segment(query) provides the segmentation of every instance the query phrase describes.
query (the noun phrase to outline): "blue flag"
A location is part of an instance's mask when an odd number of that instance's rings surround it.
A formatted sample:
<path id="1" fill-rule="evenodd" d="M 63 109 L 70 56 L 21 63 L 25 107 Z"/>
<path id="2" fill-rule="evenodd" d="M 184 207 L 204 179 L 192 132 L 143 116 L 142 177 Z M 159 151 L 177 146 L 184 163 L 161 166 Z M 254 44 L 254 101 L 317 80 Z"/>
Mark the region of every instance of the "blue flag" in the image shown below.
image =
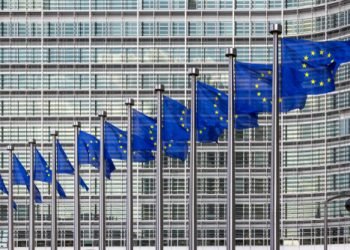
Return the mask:
<path id="1" fill-rule="evenodd" d="M 270 112 L 272 111 L 272 64 L 259 64 L 243 63 L 237 61 L 235 65 L 236 69 L 236 113 L 239 114 L 251 113 Z M 282 81 L 279 101 L 280 103 L 280 112 L 288 112 L 295 109 L 303 109 L 305 105 L 307 96 L 299 83 L 290 80 L 286 81 Z"/>
<path id="2" fill-rule="evenodd" d="M 52 172 L 50 168 L 48 166 L 46 161 L 41 154 L 36 148 L 35 150 L 34 170 L 34 180 L 43 182 L 51 184 L 52 182 Z M 57 191 L 62 198 L 67 198 L 67 197 L 63 188 L 59 182 L 57 181 L 56 183 Z"/>
<path id="3" fill-rule="evenodd" d="M 74 168 L 68 158 L 59 140 L 58 139 L 56 143 L 57 155 L 57 173 L 60 174 L 66 174 L 73 175 L 74 173 Z M 81 186 L 87 191 L 90 189 L 81 177 L 79 177 L 80 182 L 80 186 Z"/>
<path id="4" fill-rule="evenodd" d="M 163 147 L 166 155 L 170 157 L 177 158 L 184 161 L 187 157 L 188 151 L 188 142 L 190 138 L 190 110 L 185 107 L 184 105 L 177 101 L 166 96 L 163 96 L 163 126 L 162 131 Z"/>
<path id="5" fill-rule="evenodd" d="M 0 191 L 1 191 L 6 194 L 8 194 L 8 191 L 3 180 L 1 174 L 0 176 Z"/>
<path id="6" fill-rule="evenodd" d="M 216 142 L 221 135 L 228 126 L 228 97 L 226 93 L 215 88 L 205 83 L 198 81 L 197 84 L 197 136 L 199 142 Z M 244 129 L 253 128 L 258 126 L 258 119 L 256 114 L 248 113 L 244 115 L 236 115 L 235 128 L 240 129 Z"/>
<path id="7" fill-rule="evenodd" d="M 88 164 L 94 166 L 95 168 L 99 168 L 100 150 L 100 141 L 94 136 L 90 134 L 83 131 L 80 131 L 78 138 L 78 156 L 79 164 Z M 111 173 L 116 170 L 115 169 L 114 163 L 109 155 L 107 150 L 104 151 L 105 156 L 106 172 L 106 176 L 109 180 L 111 177 Z"/>
<path id="8" fill-rule="evenodd" d="M 107 121 L 105 124 L 105 147 L 109 154 L 112 159 L 126 160 L 127 156 L 127 132 L 122 130 Z M 133 161 L 138 162 L 148 162 L 155 159 L 153 155 L 151 151 L 133 151 Z M 141 138 L 136 138 L 133 136 L 133 145 L 140 143 Z"/>
<path id="9" fill-rule="evenodd" d="M 9 194 L 4 182 L 1 175 L 0 176 L 0 191 L 8 195 Z M 14 201 L 12 205 L 15 210 L 17 210 L 17 205 Z"/>
<path id="10" fill-rule="evenodd" d="M 298 39 L 284 38 L 282 41 L 282 79 L 283 83 L 299 82 L 306 94 L 321 94 L 330 92 L 335 90 L 335 78 L 337 70 L 342 63 L 350 61 L 350 41 L 335 41 L 317 42 L 306 40 Z"/>
<path id="11" fill-rule="evenodd" d="M 16 185 L 25 185 L 28 191 L 30 191 L 30 179 L 24 167 L 15 154 L 13 156 L 13 184 Z M 34 198 L 36 203 L 42 203 L 42 198 L 39 189 L 34 184 Z"/>
<path id="12" fill-rule="evenodd" d="M 156 149 L 157 134 L 156 125 L 156 120 L 152 118 L 147 116 L 141 112 L 137 111 L 138 110 L 133 109 L 132 121 L 133 131 L 132 130 L 133 138 L 133 150 L 138 151 L 151 151 Z"/>

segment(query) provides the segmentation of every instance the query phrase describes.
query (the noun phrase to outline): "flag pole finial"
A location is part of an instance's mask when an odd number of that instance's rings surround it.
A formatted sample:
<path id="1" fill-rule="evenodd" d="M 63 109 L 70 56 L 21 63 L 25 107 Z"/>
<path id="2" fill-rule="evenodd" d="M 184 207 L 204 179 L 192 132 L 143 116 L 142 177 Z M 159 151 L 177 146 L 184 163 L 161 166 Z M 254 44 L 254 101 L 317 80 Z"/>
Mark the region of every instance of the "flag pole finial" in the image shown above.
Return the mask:
<path id="1" fill-rule="evenodd" d="M 10 143 L 7 147 L 8 152 L 9 151 L 13 151 L 14 150 L 14 146 L 11 144 Z"/>
<path id="2" fill-rule="evenodd" d="M 282 32 L 282 26 L 281 24 L 273 23 L 275 24 L 270 24 L 269 31 L 270 34 L 275 34 L 273 33 L 281 34 Z"/>
<path id="3" fill-rule="evenodd" d="M 192 67 L 193 68 L 189 68 L 188 71 L 188 75 L 191 76 L 198 76 L 199 75 L 199 71 L 198 68 Z"/>
<path id="4" fill-rule="evenodd" d="M 36 144 L 36 140 L 34 139 L 30 140 L 28 143 L 30 146 L 31 144 L 35 145 Z"/>
<path id="5" fill-rule="evenodd" d="M 228 57 L 235 57 L 237 56 L 237 52 L 236 48 L 227 48 L 226 51 L 225 56 Z"/>
<path id="6" fill-rule="evenodd" d="M 77 127 L 80 128 L 81 126 L 81 122 L 77 121 L 76 120 L 73 124 L 73 127 Z"/>
<path id="7" fill-rule="evenodd" d="M 134 99 L 132 98 L 127 98 L 125 101 L 125 105 L 128 105 L 133 106 L 134 104 Z"/>
<path id="8" fill-rule="evenodd" d="M 102 112 L 101 110 L 98 114 L 99 117 L 107 117 L 107 113 L 104 109 Z"/>
<path id="9" fill-rule="evenodd" d="M 155 88 L 155 92 L 161 91 L 159 92 L 164 92 L 165 89 L 163 84 L 157 84 Z"/>
<path id="10" fill-rule="evenodd" d="M 58 136 L 59 134 L 60 133 L 56 130 L 54 130 L 50 132 L 50 135 L 53 136 Z"/>

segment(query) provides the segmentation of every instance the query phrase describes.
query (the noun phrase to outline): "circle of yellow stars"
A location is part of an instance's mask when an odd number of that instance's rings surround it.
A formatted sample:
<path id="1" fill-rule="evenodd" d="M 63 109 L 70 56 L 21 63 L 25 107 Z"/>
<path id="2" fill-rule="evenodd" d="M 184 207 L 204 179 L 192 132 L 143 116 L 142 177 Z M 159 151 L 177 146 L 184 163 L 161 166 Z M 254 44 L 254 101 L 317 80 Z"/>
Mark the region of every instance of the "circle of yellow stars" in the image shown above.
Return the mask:
<path id="1" fill-rule="evenodd" d="M 263 96 L 262 97 L 262 92 L 258 89 L 261 87 L 261 83 L 264 78 L 272 75 L 272 71 L 270 70 L 269 70 L 265 72 L 261 72 L 258 78 L 257 77 L 258 82 L 255 84 L 256 94 L 258 98 L 261 98 L 261 100 L 263 103 L 267 103 L 269 99 L 267 97 Z M 281 103 L 283 99 L 280 96 L 279 101 L 279 103 Z M 272 103 L 272 100 L 270 100 L 270 103 Z"/>
<path id="2" fill-rule="evenodd" d="M 327 83 L 332 83 L 332 79 L 329 77 L 326 79 L 321 80 L 317 81 L 315 78 L 311 77 L 310 71 L 309 73 L 308 70 L 308 62 L 310 61 L 317 56 L 324 57 L 322 58 L 327 58 L 331 61 L 329 62 L 332 63 L 334 62 L 334 59 L 331 53 L 329 52 L 327 53 L 324 49 L 320 49 L 319 51 L 314 50 L 310 51 L 310 53 L 305 55 L 303 58 L 302 63 L 302 68 L 305 72 L 303 77 L 309 81 L 311 85 L 315 85 L 317 84 L 321 87 L 323 87 L 327 81 Z M 330 72 L 333 73 L 333 71 Z"/>

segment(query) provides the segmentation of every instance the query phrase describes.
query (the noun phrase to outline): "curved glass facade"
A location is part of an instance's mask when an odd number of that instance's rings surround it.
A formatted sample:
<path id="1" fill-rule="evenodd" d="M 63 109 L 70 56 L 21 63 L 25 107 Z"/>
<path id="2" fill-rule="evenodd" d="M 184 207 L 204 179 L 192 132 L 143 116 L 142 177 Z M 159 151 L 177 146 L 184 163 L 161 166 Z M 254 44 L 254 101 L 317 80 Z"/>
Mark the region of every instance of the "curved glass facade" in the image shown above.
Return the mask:
<path id="1" fill-rule="evenodd" d="M 0 0 L 0 173 L 7 183 L 7 144 L 13 143 L 20 160 L 29 168 L 29 140 L 35 138 L 46 159 L 50 159 L 50 130 L 59 129 L 59 137 L 69 156 L 73 161 L 73 120 L 81 121 L 83 130 L 99 136 L 98 111 L 106 109 L 109 121 L 122 128 L 126 128 L 126 109 L 123 102 L 126 97 L 135 97 L 137 108 L 150 116 L 155 116 L 156 98 L 153 89 L 158 84 L 165 84 L 165 94 L 188 103 L 190 99 L 187 68 L 195 66 L 200 70 L 199 78 L 221 89 L 227 89 L 228 76 L 225 49 L 233 46 L 237 48 L 239 61 L 270 63 L 272 59 L 272 38 L 268 33 L 269 23 L 282 23 L 284 37 L 290 36 L 316 40 L 350 39 L 350 2 L 341 0 L 172 0 Z M 323 243 L 323 201 L 328 197 L 350 189 L 350 73 L 348 65 L 343 65 L 337 73 L 337 90 L 327 95 L 309 97 L 305 109 L 281 115 L 281 185 L 282 245 L 318 245 Z M 260 128 L 236 132 L 236 155 L 237 227 L 236 242 L 239 246 L 269 246 L 269 188 L 271 124 L 270 115 L 260 115 Z M 226 134 L 215 144 L 200 144 L 198 151 L 198 228 L 199 246 L 225 246 L 226 190 Z M 189 167 L 187 163 L 165 157 L 164 181 L 165 203 L 165 246 L 186 246 L 188 242 L 187 208 Z M 152 161 L 148 164 L 135 164 L 134 186 L 135 246 L 155 246 L 155 167 Z M 115 160 L 117 170 L 107 182 L 107 246 L 125 246 L 126 212 L 126 163 Z M 97 170 L 87 166 L 81 166 L 82 175 L 90 188 L 89 192 L 82 191 L 82 246 L 98 246 L 99 187 Z M 65 200 L 59 199 L 59 214 L 58 237 L 60 246 L 73 246 L 73 176 L 62 175 L 58 177 L 69 197 Z M 350 244 L 350 215 L 344 208 L 344 200 L 336 200 L 329 205 L 329 238 L 331 244 Z M 24 187 L 14 187 L 15 199 L 18 205 L 15 215 L 15 246 L 28 247 L 28 195 Z M 46 184 L 37 183 L 45 202 L 36 208 L 37 246 L 50 246 L 50 190 Z M 5 247 L 7 242 L 7 197 L 0 194 L 0 247 Z"/>

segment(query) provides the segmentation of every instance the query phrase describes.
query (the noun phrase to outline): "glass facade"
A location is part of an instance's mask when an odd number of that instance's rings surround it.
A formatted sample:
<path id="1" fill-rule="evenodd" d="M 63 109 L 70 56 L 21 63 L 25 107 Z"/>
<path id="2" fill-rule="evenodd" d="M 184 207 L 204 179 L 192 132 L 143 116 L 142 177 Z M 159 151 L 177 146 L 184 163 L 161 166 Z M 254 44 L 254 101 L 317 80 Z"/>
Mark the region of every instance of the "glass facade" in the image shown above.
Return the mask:
<path id="1" fill-rule="evenodd" d="M 60 131 L 59 138 L 72 162 L 73 158 L 73 121 L 81 121 L 83 130 L 99 136 L 99 124 L 97 113 L 106 109 L 109 121 L 122 128 L 126 128 L 126 116 L 125 97 L 133 97 L 136 101 L 136 108 L 150 116 L 156 116 L 156 97 L 153 91 L 157 84 L 165 84 L 165 94 L 189 104 L 189 79 L 186 72 L 189 67 L 199 67 L 199 78 L 221 89 L 227 90 L 228 75 L 225 48 L 233 46 L 237 48 L 239 61 L 267 63 L 272 61 L 272 37 L 268 33 L 269 23 L 283 24 L 283 35 L 316 40 L 335 39 L 350 39 L 350 2 L 341 0 L 107 0 L 0 0 L 0 173 L 7 183 L 7 145 L 13 143 L 19 158 L 29 170 L 29 140 L 35 138 L 45 158 L 50 159 L 50 130 L 56 129 Z M 323 201 L 328 197 L 350 189 L 350 73 L 348 65 L 343 65 L 337 75 L 337 90 L 331 94 L 308 98 L 306 109 L 281 115 L 281 193 L 282 245 L 317 245 L 323 243 Z M 237 223 L 236 242 L 238 246 L 269 246 L 269 188 L 271 124 L 270 115 L 264 114 L 259 118 L 260 128 L 236 132 L 236 177 L 235 182 L 237 194 Z M 226 220 L 226 134 L 215 144 L 200 144 L 198 150 L 198 214 L 199 224 L 198 237 L 200 246 L 225 246 Z M 166 246 L 188 246 L 188 187 L 189 167 L 187 163 L 164 157 L 165 226 L 164 239 Z M 155 170 L 154 161 L 147 164 L 134 164 L 134 214 L 135 246 L 155 246 Z M 106 183 L 107 246 L 125 246 L 126 212 L 126 163 L 121 161 L 114 161 L 117 169 Z M 87 166 L 81 166 L 82 175 L 90 188 L 89 192 L 82 191 L 82 246 L 98 246 L 99 187 L 97 170 Z M 59 246 L 73 246 L 73 176 L 60 175 L 59 179 L 68 195 L 68 199 L 59 199 L 58 215 Z M 344 208 L 344 200 L 336 200 L 329 205 L 329 238 L 331 244 L 350 244 L 350 215 Z M 37 183 L 45 203 L 36 207 L 37 246 L 50 246 L 50 225 L 51 215 L 50 190 L 47 184 Z M 15 246 L 28 247 L 28 195 L 24 187 L 14 187 L 15 199 L 18 205 L 15 215 Z M 0 247 L 7 247 L 7 197 L 0 194 Z"/>

